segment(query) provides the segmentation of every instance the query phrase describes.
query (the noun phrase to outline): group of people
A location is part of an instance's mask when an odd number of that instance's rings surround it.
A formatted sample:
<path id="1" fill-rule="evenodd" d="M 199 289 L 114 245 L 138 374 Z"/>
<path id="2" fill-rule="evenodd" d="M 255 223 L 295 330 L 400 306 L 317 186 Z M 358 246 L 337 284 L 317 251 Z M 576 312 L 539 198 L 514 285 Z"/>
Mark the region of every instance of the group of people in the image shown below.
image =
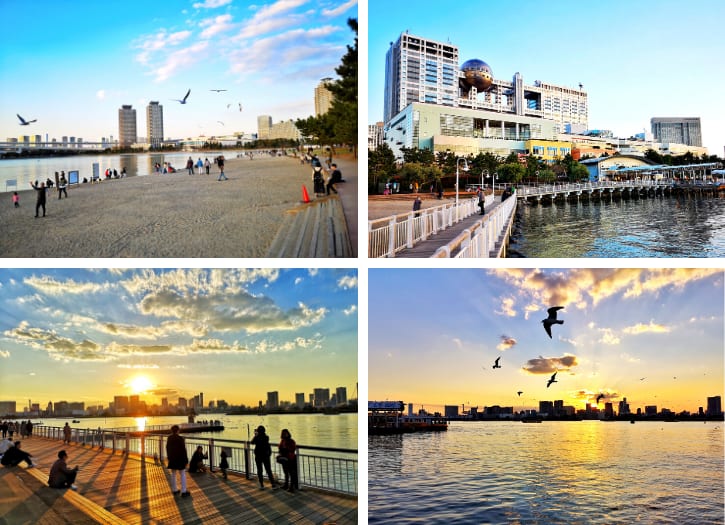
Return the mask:
<path id="1" fill-rule="evenodd" d="M 115 169 L 107 168 L 104 173 L 106 179 L 117 178 L 115 179 L 126 177 L 127 175 L 126 168 L 124 167 L 123 166 L 120 175 L 119 172 Z"/>
<path id="2" fill-rule="evenodd" d="M 331 162 L 331 155 L 328 160 L 328 165 L 329 175 L 325 185 L 325 171 L 318 157 L 310 150 L 308 154 L 310 157 L 310 163 L 312 167 L 313 184 L 314 192 L 319 195 L 330 195 L 330 192 L 338 193 L 335 184 L 345 182 L 339 169 L 336 163 Z"/>
<path id="3" fill-rule="evenodd" d="M 211 163 L 207 157 L 203 162 L 200 157 L 198 159 L 195 163 L 190 155 L 186 163 L 186 168 L 189 175 L 194 175 L 194 168 L 196 167 L 198 174 L 202 174 L 204 169 L 207 175 L 210 173 Z"/>
<path id="4" fill-rule="evenodd" d="M 0 421 L 0 433 L 3 439 L 7 438 L 9 435 L 9 439 L 12 440 L 14 434 L 18 432 L 22 438 L 31 437 L 32 435 L 33 425 L 31 420 L 24 420 L 20 422 L 8 421 Z"/>
<path id="5" fill-rule="evenodd" d="M 171 489 L 173 494 L 183 497 L 189 497 L 186 474 L 187 466 L 190 474 L 207 472 L 204 460 L 208 458 L 208 453 L 203 452 L 203 446 L 198 446 L 189 460 L 184 439 L 179 433 L 180 429 L 178 425 L 173 425 L 166 443 L 166 450 L 168 462 L 168 468 L 171 472 Z M 296 444 L 288 429 L 282 429 L 276 460 L 282 467 L 285 477 L 285 481 L 281 488 L 289 492 L 293 492 L 299 489 L 296 456 Z M 254 445 L 254 453 L 260 489 L 264 489 L 264 472 L 266 472 L 270 485 L 274 489 L 279 488 L 279 483 L 275 480 L 271 466 L 272 446 L 264 426 L 260 425 L 255 431 L 251 444 Z M 219 466 L 224 478 L 227 479 L 227 471 L 229 467 L 229 453 L 222 447 Z M 177 475 L 181 484 L 177 483 Z"/>
<path id="6" fill-rule="evenodd" d="M 49 474 L 48 485 L 52 488 L 70 488 L 77 491 L 77 488 L 74 483 L 80 467 L 76 466 L 72 469 L 67 466 L 67 454 L 64 449 L 58 452 L 58 458 L 53 464 Z M 0 443 L 0 464 L 7 468 L 18 466 L 21 462 L 25 462 L 28 468 L 33 468 L 35 465 L 32 460 L 32 454 L 22 450 L 20 441 L 13 442 L 10 438 L 5 438 Z"/>

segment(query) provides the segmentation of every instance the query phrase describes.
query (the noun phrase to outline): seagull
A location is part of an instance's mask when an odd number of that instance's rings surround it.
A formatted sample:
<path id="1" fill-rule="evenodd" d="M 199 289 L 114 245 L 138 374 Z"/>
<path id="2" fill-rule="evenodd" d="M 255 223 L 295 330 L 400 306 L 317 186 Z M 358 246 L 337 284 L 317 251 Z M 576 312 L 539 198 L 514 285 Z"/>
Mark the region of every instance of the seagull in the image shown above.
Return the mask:
<path id="1" fill-rule="evenodd" d="M 517 393 L 520 398 L 520 395 L 524 392 L 522 391 L 518 391 Z"/>
<path id="2" fill-rule="evenodd" d="M 173 99 L 171 100 L 175 100 L 181 103 L 182 104 L 186 104 L 186 102 L 191 90 L 189 89 L 183 99 Z"/>
<path id="3" fill-rule="evenodd" d="M 495 362 L 492 368 L 494 369 L 499 368 L 501 368 L 500 364 L 499 366 L 499 361 L 501 357 L 499 356 L 495 361 Z"/>
<path id="4" fill-rule="evenodd" d="M 228 90 L 224 89 L 210 89 L 210 91 L 213 91 L 218 93 L 220 92 L 224 92 Z"/>
<path id="5" fill-rule="evenodd" d="M 642 377 L 641 379 L 640 377 L 640 381 L 644 381 L 642 380 L 646 379 L 646 377 Z"/>
<path id="6" fill-rule="evenodd" d="M 242 105 L 241 103 L 237 104 L 239 105 L 239 111 L 242 112 Z"/>
<path id="7" fill-rule="evenodd" d="M 216 121 L 222 125 L 225 125 L 224 122 L 220 121 Z"/>
<path id="8" fill-rule="evenodd" d="M 547 310 L 548 314 L 547 319 L 542 320 L 545 329 L 550 338 L 552 338 L 551 329 L 552 324 L 562 324 L 565 322 L 562 320 L 557 320 L 557 311 L 564 308 L 563 306 L 554 306 L 556 307 L 551 307 Z"/>
<path id="9" fill-rule="evenodd" d="M 27 121 L 22 117 L 18 114 L 16 114 L 20 121 L 20 125 L 26 126 L 32 123 L 37 121 L 37 119 Z"/>
<path id="10" fill-rule="evenodd" d="M 599 402 L 599 401 L 603 396 L 604 398 L 604 394 L 601 393 L 597 396 L 596 401 L 597 406 Z"/>
<path id="11" fill-rule="evenodd" d="M 558 371 L 554 373 L 548 381 L 547 384 L 547 388 L 553 383 L 558 382 L 555 378 Z"/>

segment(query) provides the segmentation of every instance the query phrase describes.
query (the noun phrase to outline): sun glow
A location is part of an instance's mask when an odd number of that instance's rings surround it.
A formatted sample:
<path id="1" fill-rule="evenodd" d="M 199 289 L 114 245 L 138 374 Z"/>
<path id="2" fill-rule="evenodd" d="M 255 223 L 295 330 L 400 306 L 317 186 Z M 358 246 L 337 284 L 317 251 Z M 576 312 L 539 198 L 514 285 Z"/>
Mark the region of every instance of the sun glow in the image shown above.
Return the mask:
<path id="1" fill-rule="evenodd" d="M 143 393 L 147 391 L 153 387 L 153 383 L 148 377 L 144 376 L 137 376 L 129 380 L 128 386 L 134 394 L 138 394 Z"/>

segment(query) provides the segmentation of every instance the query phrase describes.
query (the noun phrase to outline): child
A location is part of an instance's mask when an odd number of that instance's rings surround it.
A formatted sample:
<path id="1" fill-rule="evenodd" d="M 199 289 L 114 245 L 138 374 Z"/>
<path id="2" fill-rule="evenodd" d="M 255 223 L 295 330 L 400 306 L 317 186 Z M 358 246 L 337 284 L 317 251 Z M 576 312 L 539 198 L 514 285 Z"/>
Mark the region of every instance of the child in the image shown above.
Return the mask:
<path id="1" fill-rule="evenodd" d="M 224 480 L 225 479 L 227 479 L 227 475 L 226 471 L 229 467 L 226 450 L 222 449 L 221 454 L 220 468 L 222 472 Z"/>
<path id="2" fill-rule="evenodd" d="M 19 196 L 17 192 L 17 191 L 13 193 L 12 200 L 14 204 L 14 207 L 19 207 Z"/>

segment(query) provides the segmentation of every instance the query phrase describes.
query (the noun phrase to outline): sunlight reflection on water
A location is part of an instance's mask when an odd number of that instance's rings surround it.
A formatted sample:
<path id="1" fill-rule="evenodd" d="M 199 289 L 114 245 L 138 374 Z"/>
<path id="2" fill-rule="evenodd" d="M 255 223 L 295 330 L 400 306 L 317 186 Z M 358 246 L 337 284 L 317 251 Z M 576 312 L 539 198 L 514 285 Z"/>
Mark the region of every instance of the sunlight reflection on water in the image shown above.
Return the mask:
<path id="1" fill-rule="evenodd" d="M 582 421 L 578 422 L 548 422 L 528 426 L 518 422 L 452 423 L 448 432 L 399 436 L 369 436 L 369 462 L 368 523 L 514 523 L 539 524 L 562 523 L 723 523 L 723 424 L 643 422 L 633 425 L 621 422 Z"/>

